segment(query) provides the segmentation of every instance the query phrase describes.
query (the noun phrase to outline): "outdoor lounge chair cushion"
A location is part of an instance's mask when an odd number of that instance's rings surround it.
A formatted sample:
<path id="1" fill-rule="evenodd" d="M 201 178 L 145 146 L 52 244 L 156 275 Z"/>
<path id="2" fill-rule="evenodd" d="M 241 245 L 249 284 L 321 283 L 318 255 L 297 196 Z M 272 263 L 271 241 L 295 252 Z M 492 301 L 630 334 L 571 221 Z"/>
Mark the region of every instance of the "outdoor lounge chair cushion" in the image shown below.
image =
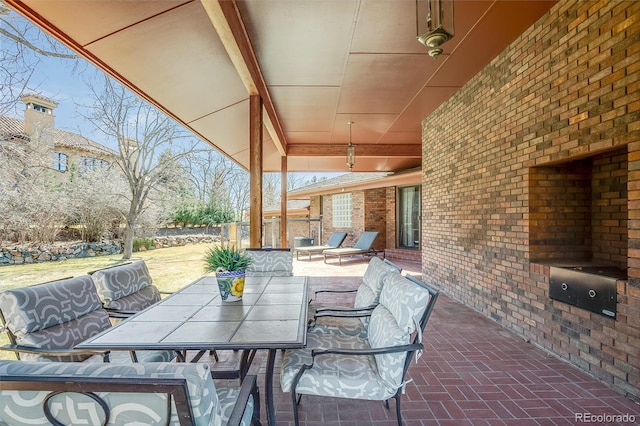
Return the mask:
<path id="1" fill-rule="evenodd" d="M 247 267 L 246 276 L 293 276 L 293 267 L 292 263 L 293 259 L 291 249 L 246 249 L 245 254 L 251 258 L 251 264 Z"/>
<path id="2" fill-rule="evenodd" d="M 347 233 L 345 232 L 333 232 L 327 241 L 326 246 L 333 247 L 339 247 L 343 242 L 347 235 Z"/>
<path id="3" fill-rule="evenodd" d="M 52 377 L 55 381 L 92 378 L 97 381 L 117 378 L 150 379 L 185 379 L 188 392 L 188 401 L 194 416 L 193 425 L 223 425 L 227 423 L 231 411 L 238 397 L 239 389 L 234 387 L 226 388 L 216 388 L 208 365 L 201 363 L 138 363 L 125 365 L 72 363 L 40 363 L 9 361 L 0 361 L 0 378 L 11 376 L 33 376 L 40 381 Z M 136 425 L 167 424 L 167 396 L 163 393 L 150 392 L 95 392 L 106 402 L 111 414 L 109 425 Z M 49 424 L 45 417 L 42 407 L 42 403 L 48 392 L 28 390 L 4 390 L 0 387 L 0 406 L 5 407 L 0 413 L 0 424 L 19 425 Z M 54 401 L 49 402 L 53 413 L 60 422 L 65 425 L 98 424 L 97 418 L 104 418 L 102 409 L 88 397 L 76 392 L 64 392 L 53 397 Z M 253 400 L 250 396 L 241 424 L 249 426 L 253 409 Z M 174 399 L 173 399 L 169 425 L 180 425 Z"/>
<path id="4" fill-rule="evenodd" d="M 91 276 L 104 307 L 110 309 L 129 311 L 139 311 L 159 301 L 161 298 L 159 290 L 152 284 L 152 279 L 148 269 L 144 260 L 99 270 L 92 273 Z"/>
<path id="5" fill-rule="evenodd" d="M 340 262 L 342 256 L 350 256 L 360 254 L 376 253 L 376 251 L 372 249 L 374 243 L 379 233 L 374 231 L 365 231 L 360 236 L 354 245 L 355 246 L 349 247 L 328 249 L 323 251 L 324 258 L 326 264 L 327 257 L 338 257 Z"/>
<path id="6" fill-rule="evenodd" d="M 306 253 L 309 255 L 309 259 L 311 259 L 311 255 L 315 253 L 322 253 L 325 249 L 339 248 L 347 236 L 347 232 L 333 232 L 325 245 L 308 246 L 304 246 L 295 248 L 296 255 L 297 259 L 300 253 Z"/>
<path id="7" fill-rule="evenodd" d="M 91 277 L 86 275 L 27 287 L 6 290 L 0 293 L 0 306 L 7 330 L 14 335 L 16 344 L 40 349 L 71 349 L 83 341 L 110 327 L 111 323 L 108 314 L 103 308 Z M 36 354 L 21 353 L 20 359 L 35 361 L 86 361 L 92 356 L 87 354 L 79 355 L 50 357 Z M 175 355 L 169 351 L 137 351 L 138 361 L 170 361 Z M 110 353 L 110 361 L 115 363 L 132 361 L 129 352 L 118 352 Z M 100 356 L 96 360 L 103 361 Z"/>
<path id="8" fill-rule="evenodd" d="M 385 282 L 380 299 L 380 303 L 373 311 L 368 329 L 367 338 L 328 333 L 308 333 L 307 347 L 300 349 L 288 349 L 284 354 L 281 370 L 281 385 L 284 392 L 293 391 L 295 378 L 304 364 L 313 366 L 303 372 L 295 388 L 295 393 L 359 399 L 384 400 L 394 396 L 403 382 L 404 368 L 407 357 L 406 352 L 377 355 L 354 355 L 337 354 L 319 355 L 312 361 L 311 351 L 315 349 L 364 349 L 406 345 L 410 343 L 412 334 L 416 331 L 420 332 L 420 321 L 426 309 L 431 296 L 426 288 L 418 285 L 398 273 L 392 273 L 385 276 Z"/>

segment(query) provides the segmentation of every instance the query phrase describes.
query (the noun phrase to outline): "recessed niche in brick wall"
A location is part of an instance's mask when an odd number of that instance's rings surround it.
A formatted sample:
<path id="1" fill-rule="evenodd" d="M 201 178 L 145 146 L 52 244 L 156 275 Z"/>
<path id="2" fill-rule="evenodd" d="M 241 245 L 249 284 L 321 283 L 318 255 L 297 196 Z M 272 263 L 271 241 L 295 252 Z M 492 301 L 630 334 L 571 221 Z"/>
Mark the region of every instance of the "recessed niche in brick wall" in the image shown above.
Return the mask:
<path id="1" fill-rule="evenodd" d="M 529 221 L 530 255 L 532 262 L 540 262 L 573 261 L 616 266 L 623 269 L 627 269 L 627 224 L 628 220 L 627 205 L 627 178 L 628 168 L 626 147 L 584 159 L 531 168 L 529 176 Z"/>

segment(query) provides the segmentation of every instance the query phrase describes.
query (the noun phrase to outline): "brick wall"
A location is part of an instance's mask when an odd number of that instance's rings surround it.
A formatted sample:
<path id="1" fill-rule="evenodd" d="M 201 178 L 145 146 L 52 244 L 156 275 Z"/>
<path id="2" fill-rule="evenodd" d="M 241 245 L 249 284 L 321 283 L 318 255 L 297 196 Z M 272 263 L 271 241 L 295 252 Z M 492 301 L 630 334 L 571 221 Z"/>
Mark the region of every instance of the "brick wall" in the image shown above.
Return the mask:
<path id="1" fill-rule="evenodd" d="M 627 395 L 640 399 L 640 128 L 640 1 L 580 2 L 562 0 L 423 123 L 423 176 L 422 269 L 425 280 L 540 346 L 550 350 Z M 548 266 L 529 261 L 554 257 L 559 243 L 585 257 L 608 259 L 628 265 L 629 280 L 618 284 L 618 314 L 615 320 L 548 299 Z M 553 203 L 567 203 L 563 193 L 575 190 L 574 201 L 590 212 L 579 218 L 576 205 L 565 217 L 556 217 L 555 229 L 543 229 L 540 222 Z M 600 188 L 598 197 L 584 191 L 588 185 Z"/>
<path id="2" fill-rule="evenodd" d="M 549 166 L 533 167 L 529 173 L 529 248 L 531 261 L 542 262 L 565 260 L 588 261 L 597 264 L 607 264 L 627 269 L 627 206 L 628 202 L 627 189 L 627 148 L 620 149 L 596 155 L 591 158 L 566 162 Z"/>
<path id="3" fill-rule="evenodd" d="M 387 220 L 386 229 L 386 248 L 391 249 L 395 249 L 397 246 L 397 231 L 396 227 L 397 223 L 396 208 L 396 197 L 397 187 L 386 187 L 386 216 Z"/>
<path id="4" fill-rule="evenodd" d="M 325 195 L 321 196 L 322 200 L 322 223 L 324 236 L 327 238 L 334 232 L 347 232 L 347 236 L 344 241 L 342 247 L 350 247 L 356 242 L 364 227 L 364 218 L 363 216 L 364 200 L 362 191 L 352 192 L 352 225 L 349 229 L 341 228 L 335 228 L 333 225 L 333 210 L 332 195 Z"/>
<path id="5" fill-rule="evenodd" d="M 352 226 L 348 229 L 333 227 L 332 200 L 332 195 L 326 195 L 322 196 L 322 223 L 324 235 L 326 239 L 331 233 L 336 231 L 347 232 L 347 236 L 343 244 L 344 247 L 353 246 L 364 231 L 378 231 L 379 235 L 376 240 L 373 247 L 378 250 L 384 250 L 387 246 L 388 219 L 387 214 L 388 207 L 387 188 L 377 188 L 368 190 L 351 192 L 352 196 Z M 316 203 L 312 203 L 312 209 L 314 204 L 321 204 L 318 200 Z M 394 196 L 395 201 L 395 192 L 393 192 Z"/>
<path id="6" fill-rule="evenodd" d="M 377 250 L 384 250 L 387 245 L 387 226 L 388 222 L 387 217 L 387 193 L 386 188 L 378 188 L 364 191 L 364 201 L 365 205 L 364 212 L 364 230 L 369 231 L 376 231 L 379 233 L 374 243 L 373 248 Z M 396 247 L 394 245 L 389 247 Z"/>

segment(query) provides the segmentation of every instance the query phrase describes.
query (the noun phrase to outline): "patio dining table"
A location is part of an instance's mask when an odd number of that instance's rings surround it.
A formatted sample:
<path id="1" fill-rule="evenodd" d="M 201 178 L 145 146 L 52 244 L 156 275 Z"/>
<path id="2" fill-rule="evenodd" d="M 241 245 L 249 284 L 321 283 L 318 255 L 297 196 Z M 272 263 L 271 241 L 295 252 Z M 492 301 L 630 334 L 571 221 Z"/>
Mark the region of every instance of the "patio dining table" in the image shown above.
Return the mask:
<path id="1" fill-rule="evenodd" d="M 222 301 L 215 276 L 205 276 L 154 305 L 119 323 L 76 346 L 82 349 L 115 350 L 174 350 L 178 351 L 239 350 L 268 350 L 265 378 L 265 397 L 268 425 L 276 424 L 273 398 L 273 379 L 276 350 L 304 347 L 306 343 L 308 288 L 307 277 L 298 276 L 280 277 L 246 277 L 243 300 L 235 302 Z"/>

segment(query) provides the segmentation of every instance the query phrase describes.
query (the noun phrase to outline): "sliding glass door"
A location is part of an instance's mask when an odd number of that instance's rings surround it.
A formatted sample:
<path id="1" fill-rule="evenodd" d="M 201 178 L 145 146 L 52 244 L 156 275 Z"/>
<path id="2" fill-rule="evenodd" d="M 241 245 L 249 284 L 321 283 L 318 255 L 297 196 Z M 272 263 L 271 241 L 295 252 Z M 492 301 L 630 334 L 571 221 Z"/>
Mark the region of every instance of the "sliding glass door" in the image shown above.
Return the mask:
<path id="1" fill-rule="evenodd" d="M 403 187 L 398 187 L 398 212 L 397 216 L 398 226 L 398 246 L 399 248 L 420 250 L 420 207 L 421 203 L 420 190 L 420 185 L 415 186 Z"/>

